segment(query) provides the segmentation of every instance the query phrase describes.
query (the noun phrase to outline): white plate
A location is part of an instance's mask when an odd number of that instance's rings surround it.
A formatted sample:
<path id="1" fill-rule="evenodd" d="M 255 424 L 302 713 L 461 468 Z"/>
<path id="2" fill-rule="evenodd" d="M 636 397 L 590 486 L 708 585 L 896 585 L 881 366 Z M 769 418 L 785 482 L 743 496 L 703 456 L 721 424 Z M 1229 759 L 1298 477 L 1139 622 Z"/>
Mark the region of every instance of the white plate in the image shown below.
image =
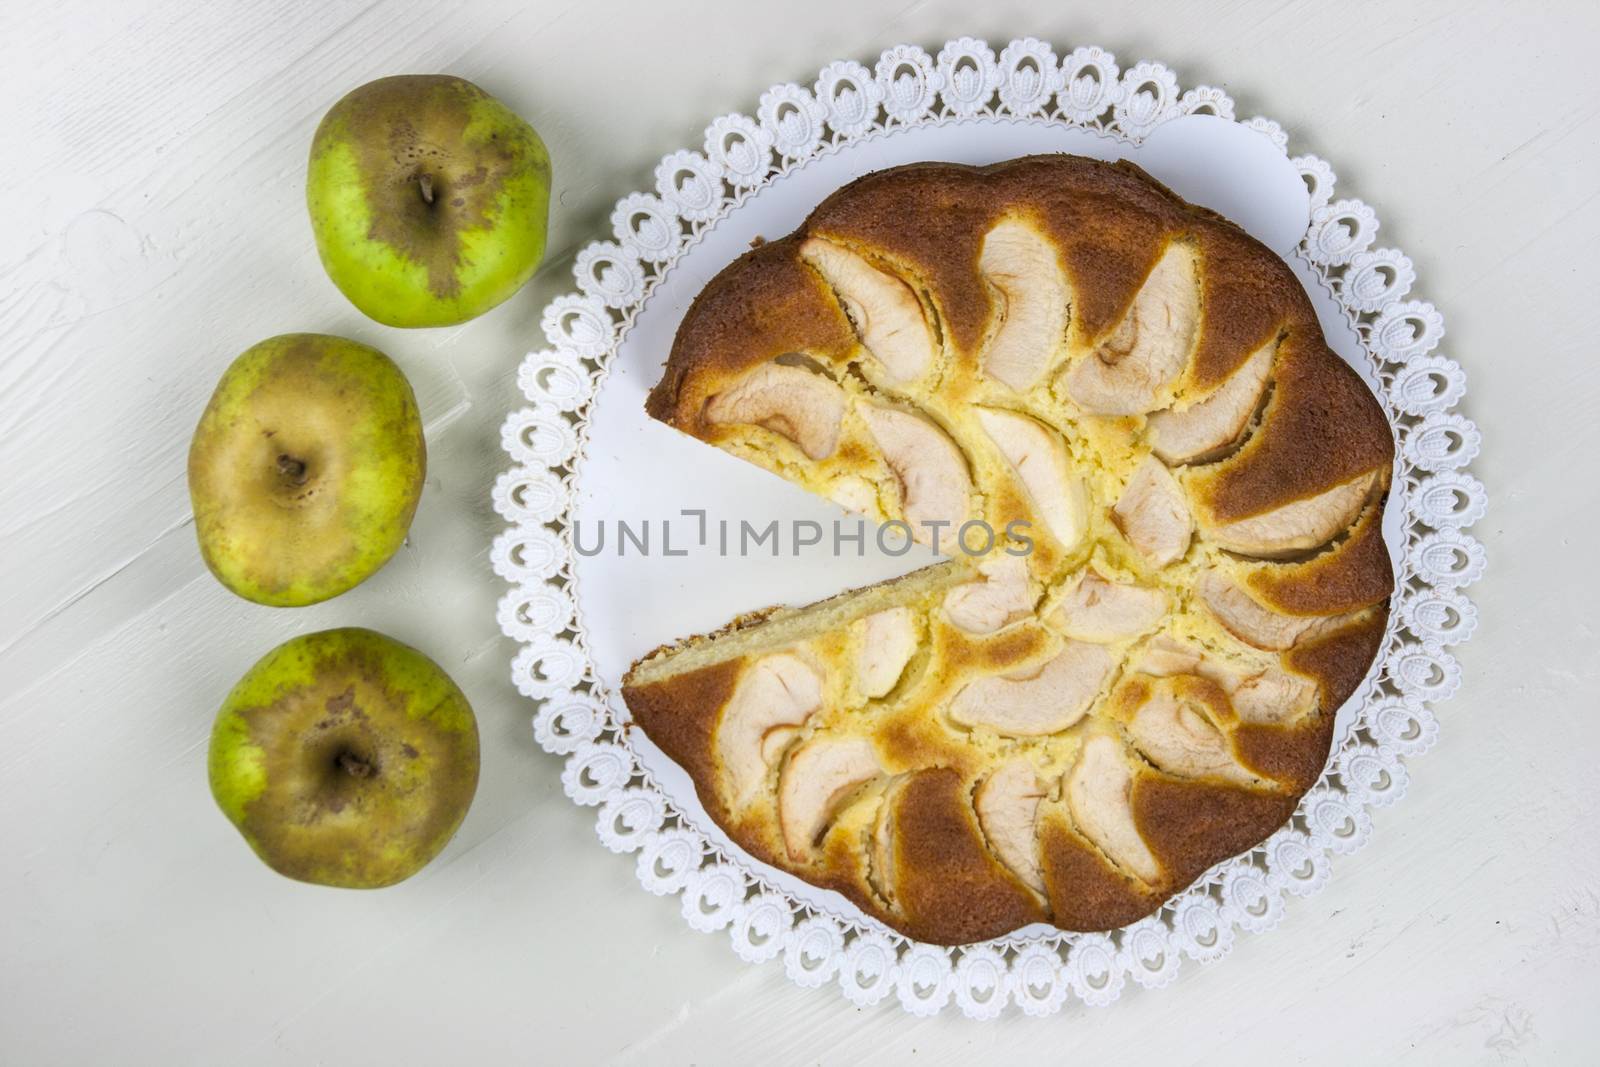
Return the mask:
<path id="1" fill-rule="evenodd" d="M 1333 174 L 1319 159 L 1288 159 L 1275 123 L 1234 123 L 1226 96 L 1202 88 L 1180 98 L 1170 71 L 1143 63 L 1120 78 L 1109 54 L 1082 48 L 1059 63 L 1039 42 L 1015 42 L 998 57 L 965 39 L 932 59 L 912 48 L 886 51 L 875 75 L 852 63 L 824 67 L 814 93 L 781 85 L 762 98 L 761 121 L 727 115 L 707 129 L 707 154 L 674 153 L 657 168 L 657 193 L 624 198 L 612 220 L 619 240 L 586 248 L 575 269 L 585 296 L 558 298 L 544 316 L 554 350 L 530 355 L 521 380 L 535 408 L 512 415 L 504 439 L 520 465 L 496 483 L 496 505 L 516 525 L 495 544 L 495 567 L 518 586 L 501 605 L 501 625 L 525 646 L 512 670 L 520 690 L 545 702 L 534 722 L 541 744 L 572 756 L 566 782 L 576 801 L 602 804 L 600 836 L 613 849 L 642 851 L 639 876 L 652 891 L 682 891 L 690 925 L 732 928 L 736 951 L 753 960 L 783 952 L 790 975 L 807 985 L 837 977 L 847 996 L 866 1003 L 894 989 L 908 1010 L 926 1014 L 953 996 L 969 1015 L 991 1016 L 1010 999 L 1032 1014 L 1055 1009 L 1069 987 L 1090 1002 L 1114 998 L 1126 976 L 1149 986 L 1168 981 L 1181 953 L 1205 960 L 1225 951 L 1234 927 L 1275 923 L 1284 896 L 1319 885 L 1329 851 L 1347 851 L 1365 837 L 1365 804 L 1392 801 L 1406 782 L 1400 758 L 1425 748 L 1435 727 L 1420 699 L 1448 695 L 1456 675 L 1444 645 L 1471 629 L 1471 605 L 1450 591 L 1477 576 L 1476 544 L 1457 530 L 1481 514 L 1482 487 L 1459 470 L 1476 452 L 1476 429 L 1444 411 L 1460 397 L 1459 369 L 1429 354 L 1443 328 L 1431 306 L 1404 302 L 1411 265 L 1395 252 L 1369 252 L 1377 220 L 1359 201 L 1330 204 Z M 1031 926 L 995 944 L 1027 951 L 1013 959 L 910 944 L 844 900 L 744 855 L 705 814 L 685 773 L 635 730 L 614 691 L 629 664 L 658 644 L 720 626 L 735 614 L 776 603 L 803 603 L 928 564 L 927 552 L 836 554 L 829 543 L 778 557 L 719 550 L 719 522 L 752 524 L 844 521 L 844 512 L 760 470 L 653 422 L 642 411 L 685 311 L 705 283 L 758 239 L 783 236 L 841 184 L 873 170 L 926 159 L 981 164 L 1049 151 L 1134 161 L 1188 199 L 1228 216 L 1285 258 L 1306 286 L 1332 347 L 1363 374 L 1400 428 L 1402 414 L 1426 415 L 1428 430 L 1404 432 L 1383 530 L 1399 569 L 1424 579 L 1423 591 L 1402 590 L 1386 642 L 1365 684 L 1340 712 L 1330 771 L 1291 825 L 1246 856 L 1221 864 L 1156 917 L 1109 938 Z M 649 532 L 649 552 L 618 552 L 618 523 Z M 1001 102 L 970 114 L 974 77 L 990 79 Z M 1453 539 L 1428 548 L 1419 517 Z M 572 421 L 587 432 L 577 459 Z M 1039 114 L 1040 83 L 1051 90 Z"/>

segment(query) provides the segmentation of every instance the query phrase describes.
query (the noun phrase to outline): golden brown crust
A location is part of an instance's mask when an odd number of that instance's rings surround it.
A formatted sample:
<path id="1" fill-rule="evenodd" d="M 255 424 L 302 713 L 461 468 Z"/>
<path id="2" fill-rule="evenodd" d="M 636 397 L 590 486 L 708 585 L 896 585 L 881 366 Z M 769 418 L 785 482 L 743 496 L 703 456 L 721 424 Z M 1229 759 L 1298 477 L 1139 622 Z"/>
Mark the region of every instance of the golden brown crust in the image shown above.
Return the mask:
<path id="1" fill-rule="evenodd" d="M 1012 668 L 1041 654 L 1047 646 L 1046 631 L 1037 626 L 1025 625 L 1009 627 L 991 636 L 974 636 L 963 634 L 948 625 L 941 625 L 936 635 L 937 651 L 941 661 L 954 668 L 975 669 L 989 673 Z"/>
<path id="2" fill-rule="evenodd" d="M 1314 312 L 1290 269 L 1269 250 L 1229 221 L 1183 201 L 1135 165 L 1125 161 L 1109 164 L 1072 156 L 1031 156 L 982 168 L 943 163 L 914 164 L 865 175 L 826 198 L 796 233 L 748 252 L 711 281 L 684 319 L 664 379 L 650 397 L 649 413 L 693 433 L 692 420 L 672 406 L 688 369 L 726 375 L 790 350 L 844 357 L 854 346 L 848 323 L 813 285 L 797 284 L 798 247 L 806 236 L 819 236 L 862 252 L 927 295 L 958 355 L 976 353 L 1000 309 L 976 266 L 985 234 L 1005 214 L 1022 216 L 1041 228 L 1057 246 L 1073 292 L 1073 329 L 1083 340 L 1099 337 L 1119 321 L 1170 240 L 1192 241 L 1200 252 L 1203 319 L 1189 378 L 1198 392 L 1208 392 L 1240 366 L 1251 353 L 1290 326 L 1320 344 Z"/>
<path id="3" fill-rule="evenodd" d="M 731 696 L 746 661 L 734 659 L 641 686 L 623 686 L 622 695 L 636 725 L 672 760 L 684 768 L 695 783 L 703 805 L 722 823 L 728 814 L 716 789 L 717 774 L 714 759 L 715 733 L 721 714 Z"/>
<path id="4" fill-rule="evenodd" d="M 1199 227 L 1197 235 L 1201 259 L 1202 314 L 1200 335 L 1190 372 L 1196 391 L 1208 392 L 1234 373 L 1253 352 L 1279 336 L 1287 323 L 1315 328 L 1314 312 L 1298 282 L 1286 265 L 1257 241 L 1226 222 Z"/>
<path id="5" fill-rule="evenodd" d="M 1109 866 L 1097 851 L 1058 817 L 1047 817 L 1041 821 L 1039 840 L 1043 874 L 1053 922 L 1061 928 L 1076 931 L 1096 931 L 1113 929 L 1143 918 L 1160 906 L 1163 894 L 1144 886 Z"/>
<path id="6" fill-rule="evenodd" d="M 1057 245 L 1074 289 L 1076 327 L 1086 338 L 1100 335 L 1122 316 L 1168 240 L 1194 225 L 1232 228 L 1211 216 L 1188 215 L 1185 205 L 1138 167 L 1126 162 L 1108 164 L 1073 156 L 1034 156 L 979 168 L 945 163 L 915 164 L 869 174 L 843 187 L 820 204 L 800 231 L 870 252 L 915 287 L 926 291 L 940 314 L 940 320 L 958 350 L 970 354 L 978 348 L 997 308 L 976 266 L 984 235 L 1003 215 L 1020 213 L 1038 223 Z"/>
<path id="7" fill-rule="evenodd" d="M 1178 779 L 1151 771 L 1136 777 L 1133 793 L 1133 811 L 1141 833 L 1167 873 L 1172 890 L 1187 885 L 1215 863 L 1253 847 L 1290 818 L 1299 797 L 1229 787 L 1206 782 Z"/>
<path id="8" fill-rule="evenodd" d="M 1285 666 L 1317 680 L 1320 706 L 1330 714 L 1352 696 L 1363 680 L 1381 645 L 1387 622 L 1386 613 L 1375 612 L 1335 632 L 1303 644 L 1284 654 Z"/>
<path id="9" fill-rule="evenodd" d="M 1230 457 L 1196 471 L 1187 483 L 1197 505 L 1205 509 L 1215 522 L 1235 521 L 1264 513 L 1376 472 L 1385 487 L 1393 458 L 1393 441 L 1387 419 L 1358 374 L 1329 350 L 1323 340 L 1308 327 L 1292 331 L 1280 342 L 1271 395 L 1259 424 L 1242 447 Z"/>
<path id="10" fill-rule="evenodd" d="M 1141 169 L 1129 163 L 1106 165 L 1075 157 L 1030 157 L 997 167 L 1005 180 L 997 196 L 1031 208 L 1047 235 L 1059 246 L 1074 296 L 1074 330 L 1086 340 L 1101 336 L 1119 321 L 1170 240 L 1182 234 L 1186 221 L 1170 193 Z"/>
<path id="11" fill-rule="evenodd" d="M 1307 300 L 1284 263 L 1232 223 L 1181 201 L 1131 162 L 1107 164 L 1071 156 L 1037 156 L 979 168 L 939 163 L 916 164 L 869 174 L 843 187 L 821 203 L 795 235 L 761 244 L 712 280 L 685 316 L 663 379 L 649 397 L 649 414 L 694 434 L 697 414 L 678 403 L 688 371 L 725 375 L 792 351 L 843 359 L 855 345 L 848 323 L 814 275 L 801 282 L 798 248 L 805 236 L 819 236 L 862 251 L 927 295 L 938 311 L 941 325 L 960 354 L 976 353 L 998 309 L 976 265 L 985 233 L 1007 213 L 1029 218 L 1056 242 L 1073 291 L 1073 327 L 1085 340 L 1099 337 L 1123 316 L 1169 240 L 1193 240 L 1214 268 L 1201 275 L 1206 315 L 1191 377 L 1202 392 L 1220 382 L 1287 321 L 1315 322 Z"/>
<path id="12" fill-rule="evenodd" d="M 1310 717 L 1303 722 L 1291 725 L 1241 724 L 1234 733 L 1234 746 L 1241 763 L 1257 774 L 1282 783 L 1299 795 L 1316 782 L 1326 762 L 1334 724 L 1334 716 L 1331 710 Z"/>
<path id="13" fill-rule="evenodd" d="M 996 206 L 973 169 L 935 164 L 920 164 L 869 174 L 841 188 L 818 206 L 800 232 L 856 248 L 869 247 L 875 258 L 932 300 L 948 335 L 963 349 L 975 348 L 991 317 L 991 299 L 976 269 L 981 238 L 996 215 Z"/>
<path id="14" fill-rule="evenodd" d="M 1227 690 L 1216 680 L 1195 675 L 1178 675 L 1168 682 L 1177 698 L 1207 708 L 1211 721 L 1231 734 L 1233 752 L 1240 765 L 1266 781 L 1262 788 L 1291 790 L 1300 794 L 1316 780 L 1326 760 L 1333 722 L 1332 714 L 1313 714 L 1303 721 L 1290 724 L 1239 723 Z M 1151 685 L 1139 675 L 1122 680 L 1109 698 L 1108 709 L 1112 716 L 1126 723 L 1152 695 Z"/>
<path id="15" fill-rule="evenodd" d="M 1234 744 L 1243 764 L 1293 786 L 1297 797 L 1316 783 L 1326 762 L 1338 709 L 1358 688 L 1377 653 L 1386 624 L 1384 613 L 1373 613 L 1331 634 L 1305 642 L 1285 655 L 1285 667 L 1314 679 L 1318 686 L 1317 712 L 1305 721 L 1291 725 L 1243 724 L 1235 731 Z"/>
<path id="16" fill-rule="evenodd" d="M 1257 600 L 1285 614 L 1312 615 L 1343 614 L 1380 603 L 1393 592 L 1394 570 L 1382 535 L 1382 509 L 1376 500 L 1368 506 L 1343 541 L 1306 561 L 1291 563 L 1262 563 L 1249 568 L 1244 581 Z"/>
<path id="17" fill-rule="evenodd" d="M 703 407 L 708 395 L 705 379 L 719 378 L 790 353 L 807 353 L 819 358 L 845 359 L 857 346 L 849 321 L 823 281 L 797 257 L 799 238 L 792 237 L 759 245 L 711 280 L 691 306 L 680 326 L 662 378 L 647 396 L 646 413 L 695 436 L 704 436 Z"/>
<path id="18" fill-rule="evenodd" d="M 969 801 L 963 776 L 950 769 L 938 768 L 916 773 L 890 795 L 894 825 L 894 891 L 900 921 L 893 923 L 915 939 L 941 944 L 959 944 L 988 939 L 1047 917 L 1032 895 L 987 850 Z"/>
<path id="19" fill-rule="evenodd" d="M 1214 679 L 1196 675 L 1180 675 L 1171 680 L 1174 692 L 1179 698 L 1207 708 L 1213 721 L 1222 726 L 1231 726 L 1235 719 L 1230 698 L 1224 686 Z"/>

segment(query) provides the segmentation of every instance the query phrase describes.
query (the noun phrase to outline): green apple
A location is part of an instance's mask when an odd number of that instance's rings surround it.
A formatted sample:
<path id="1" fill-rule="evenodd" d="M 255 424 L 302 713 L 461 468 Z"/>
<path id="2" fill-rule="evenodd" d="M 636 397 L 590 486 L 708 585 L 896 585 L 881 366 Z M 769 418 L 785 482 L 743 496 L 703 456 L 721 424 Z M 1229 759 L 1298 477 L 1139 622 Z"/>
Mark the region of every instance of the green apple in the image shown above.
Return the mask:
<path id="1" fill-rule="evenodd" d="M 401 327 L 445 326 L 467 321 L 506 300 L 532 276 L 542 257 L 546 240 L 550 179 L 548 152 L 535 130 L 502 103 L 469 81 L 449 76 L 395 76 L 368 83 L 346 95 L 325 115 L 313 139 L 307 178 L 307 200 L 319 254 L 330 278 L 360 311 L 383 324 Z"/>
<path id="2" fill-rule="evenodd" d="M 319 334 L 287 334 L 264 341 L 243 352 L 224 373 L 197 426 L 189 452 L 188 479 L 199 545 L 207 566 L 226 587 L 246 599 L 273 606 L 300 606 L 331 598 L 355 586 L 380 568 L 403 543 L 420 496 L 427 463 L 423 431 L 413 391 L 400 369 L 382 352 L 354 341 Z"/>
<path id="3" fill-rule="evenodd" d="M 260 858 L 278 873 L 300 881 L 350 888 L 379 888 L 408 878 L 439 853 L 460 825 L 473 799 L 479 775 L 479 741 L 474 713 L 462 692 L 438 666 L 420 652 L 383 635 L 365 629 L 337 629 L 294 638 L 265 655 L 234 687 L 218 713 L 209 744 L 209 780 L 215 801 Z"/>

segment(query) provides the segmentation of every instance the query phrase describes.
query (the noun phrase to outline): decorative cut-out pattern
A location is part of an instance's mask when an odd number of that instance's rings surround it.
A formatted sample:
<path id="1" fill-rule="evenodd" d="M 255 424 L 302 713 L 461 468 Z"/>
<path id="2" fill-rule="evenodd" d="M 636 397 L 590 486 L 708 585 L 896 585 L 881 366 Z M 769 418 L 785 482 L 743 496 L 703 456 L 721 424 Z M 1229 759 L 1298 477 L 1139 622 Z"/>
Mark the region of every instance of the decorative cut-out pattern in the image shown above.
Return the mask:
<path id="1" fill-rule="evenodd" d="M 1089 1005 L 1110 1004 L 1132 983 L 1152 990 L 1174 981 L 1184 958 L 1203 964 L 1227 955 L 1239 931 L 1263 932 L 1284 918 L 1287 897 L 1313 894 L 1327 881 L 1332 856 L 1357 850 L 1372 830 L 1369 809 L 1399 800 L 1410 781 L 1405 762 L 1432 747 L 1439 727 L 1428 705 L 1456 692 L 1461 672 L 1448 648 L 1470 637 L 1478 618 L 1461 590 L 1483 575 L 1484 548 L 1464 529 L 1483 518 L 1488 493 L 1465 469 L 1478 454 L 1482 435 L 1453 409 L 1466 391 L 1461 367 L 1437 353 L 1445 325 L 1433 304 L 1408 298 L 1416 281 L 1413 263 L 1397 249 L 1377 248 L 1378 216 L 1359 199 L 1334 199 L 1335 172 L 1316 156 L 1293 158 L 1311 193 L 1312 217 L 1297 254 L 1325 285 L 1361 336 L 1400 444 L 1393 490 L 1405 515 L 1403 575 L 1379 665 L 1359 695 L 1354 725 L 1291 822 L 1251 851 L 1221 864 L 1151 917 L 1110 934 L 1019 933 L 982 945 L 954 949 L 912 942 L 856 914 L 836 914 L 791 899 L 692 825 L 638 763 L 587 655 L 573 592 L 570 502 L 592 398 L 627 325 L 659 280 L 704 232 L 750 193 L 818 154 L 910 125 L 976 118 L 1079 126 L 1135 144 L 1168 118 L 1198 112 L 1233 119 L 1233 103 L 1221 90 L 1201 86 L 1183 92 L 1172 70 L 1146 61 L 1123 71 L 1104 49 L 1080 46 L 1060 58 L 1048 43 L 1026 37 L 997 51 L 979 39 L 949 41 L 934 57 L 911 45 L 886 50 L 872 68 L 844 60 L 821 69 L 811 89 L 785 83 L 762 94 L 754 116 L 726 115 L 709 124 L 701 151 L 673 152 L 655 168 L 653 191 L 624 196 L 610 216 L 612 238 L 586 246 L 573 264 L 578 291 L 551 301 L 540 322 L 550 348 L 528 354 L 516 377 L 528 404 L 505 419 L 500 439 L 514 466 L 495 481 L 492 504 L 509 525 L 490 551 L 493 568 L 511 587 L 496 607 L 499 626 L 521 646 L 511 666 L 514 685 L 535 701 L 532 732 L 542 748 L 566 758 L 562 787 L 575 803 L 596 808 L 596 832 L 607 849 L 635 855 L 637 879 L 653 895 L 680 894 L 684 919 L 697 931 L 726 931 L 736 954 L 752 963 L 779 959 L 791 980 L 810 987 L 834 983 L 852 1003 L 865 1008 L 893 996 L 913 1015 L 933 1015 L 952 1003 L 971 1018 L 995 1018 L 1010 1005 L 1031 1016 L 1054 1014 L 1072 995 Z M 1287 152 L 1288 137 L 1277 123 L 1259 116 L 1241 122 Z"/>

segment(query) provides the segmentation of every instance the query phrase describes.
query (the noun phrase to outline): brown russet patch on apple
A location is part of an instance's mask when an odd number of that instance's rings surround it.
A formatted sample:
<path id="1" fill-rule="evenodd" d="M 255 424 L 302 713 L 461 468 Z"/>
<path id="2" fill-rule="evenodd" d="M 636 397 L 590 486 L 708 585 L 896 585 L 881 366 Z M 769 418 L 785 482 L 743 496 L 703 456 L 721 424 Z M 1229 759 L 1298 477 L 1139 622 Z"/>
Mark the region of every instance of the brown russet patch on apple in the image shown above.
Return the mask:
<path id="1" fill-rule="evenodd" d="M 408 695 L 389 682 L 381 658 L 366 649 L 323 650 L 316 658 L 314 681 L 288 690 L 273 703 L 241 710 L 252 744 L 261 750 L 267 774 L 264 790 L 247 805 L 241 828 L 267 864 L 288 877 L 319 883 L 383 885 L 394 881 L 394 858 L 383 844 L 412 843 L 423 849 L 447 839 L 469 804 L 477 786 L 477 733 L 446 730 L 431 723 L 431 710 L 418 717 L 407 716 Z"/>
<path id="2" fill-rule="evenodd" d="M 250 599 L 279 604 L 309 603 L 343 591 L 368 576 L 388 557 L 373 555 L 375 546 L 386 544 L 397 550 L 414 515 L 426 469 L 426 446 L 414 395 L 401 370 L 379 350 L 344 339 L 314 334 L 287 334 L 258 343 L 237 358 L 219 382 L 197 426 L 188 455 L 187 471 L 197 537 L 207 566 L 231 589 Z M 361 473 L 370 473 L 393 491 L 378 495 L 348 491 Z M 385 506 L 381 515 L 372 509 L 375 501 Z"/>
<path id="3" fill-rule="evenodd" d="M 331 717 L 343 712 L 355 710 L 354 697 L 354 687 L 350 686 L 337 696 L 328 698 L 325 705 Z M 335 720 L 331 718 L 324 723 L 330 723 Z"/>
<path id="4" fill-rule="evenodd" d="M 455 297 L 461 288 L 457 273 L 462 263 L 461 232 L 489 227 L 507 175 L 524 161 L 526 145 L 493 131 L 486 138 L 467 138 L 475 107 L 494 105 L 493 98 L 469 82 L 446 76 L 399 76 L 377 80 L 350 93 L 337 104 L 324 121 L 324 131 L 336 123 L 345 126 L 343 135 L 355 152 L 372 221 L 367 235 L 426 268 L 429 289 L 442 300 Z"/>

